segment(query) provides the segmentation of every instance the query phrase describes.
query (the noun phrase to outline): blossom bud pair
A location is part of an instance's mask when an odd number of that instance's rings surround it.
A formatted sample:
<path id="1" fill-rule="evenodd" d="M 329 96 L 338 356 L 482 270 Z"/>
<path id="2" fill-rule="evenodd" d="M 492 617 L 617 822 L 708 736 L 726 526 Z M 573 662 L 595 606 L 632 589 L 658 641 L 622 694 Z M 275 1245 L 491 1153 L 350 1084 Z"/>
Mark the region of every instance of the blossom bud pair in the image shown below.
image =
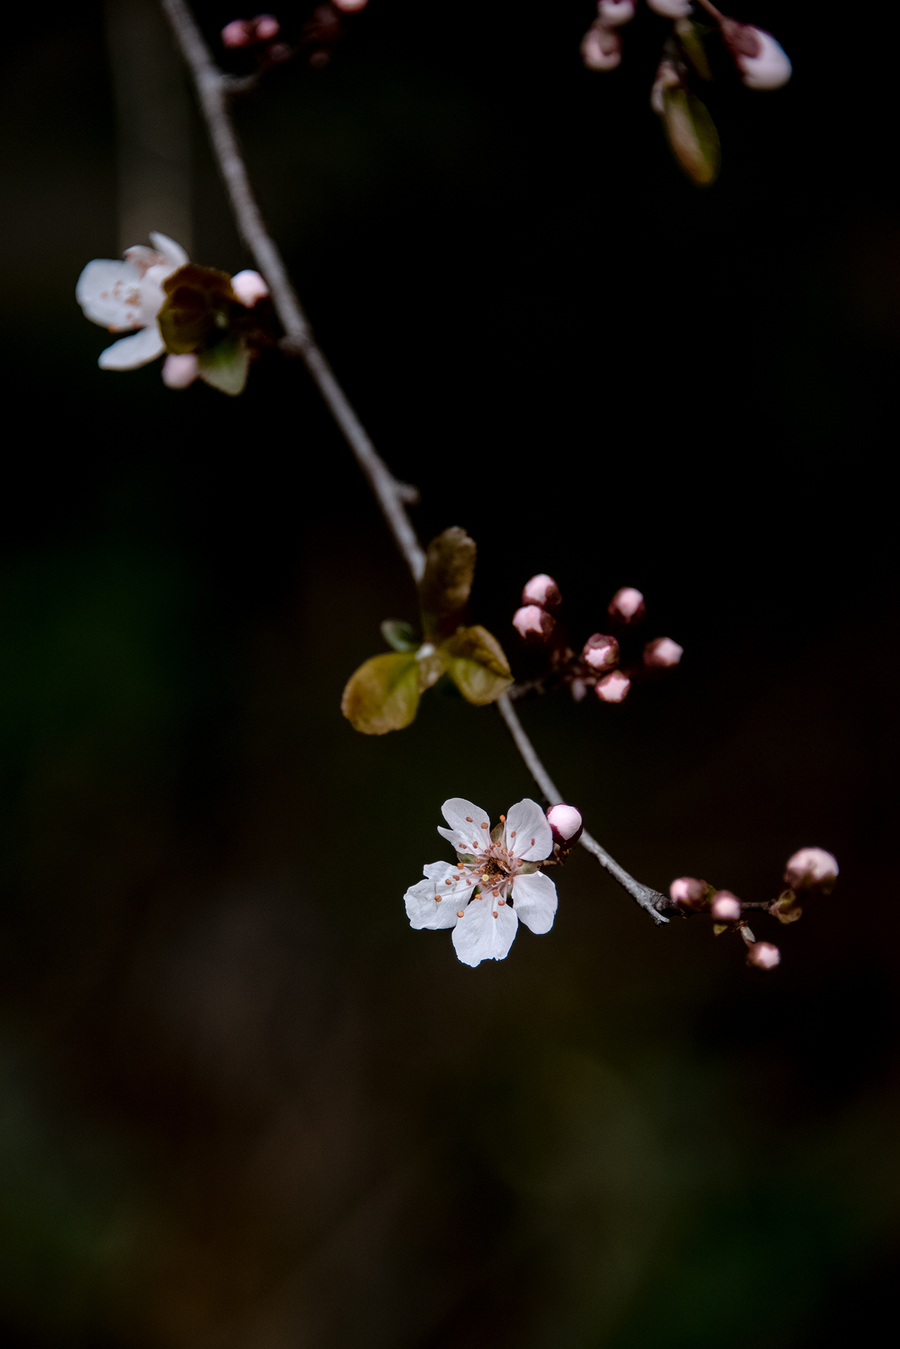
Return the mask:
<path id="1" fill-rule="evenodd" d="M 580 812 L 574 807 L 564 804 L 556 804 L 547 810 L 546 815 L 556 844 L 565 848 L 573 846 L 579 839 L 583 830 L 583 821 Z"/>
<path id="2" fill-rule="evenodd" d="M 275 37 L 280 29 L 279 21 L 273 15 L 260 15 L 250 20 L 238 19 L 232 21 L 221 30 L 221 41 L 226 48 L 240 48 L 268 41 Z"/>
<path id="3" fill-rule="evenodd" d="M 547 574 L 541 573 L 532 577 L 522 590 L 522 605 L 514 614 L 512 622 L 518 632 L 524 639 L 534 641 L 545 641 L 555 627 L 555 619 L 547 610 L 561 604 L 561 595 L 554 579 Z"/>

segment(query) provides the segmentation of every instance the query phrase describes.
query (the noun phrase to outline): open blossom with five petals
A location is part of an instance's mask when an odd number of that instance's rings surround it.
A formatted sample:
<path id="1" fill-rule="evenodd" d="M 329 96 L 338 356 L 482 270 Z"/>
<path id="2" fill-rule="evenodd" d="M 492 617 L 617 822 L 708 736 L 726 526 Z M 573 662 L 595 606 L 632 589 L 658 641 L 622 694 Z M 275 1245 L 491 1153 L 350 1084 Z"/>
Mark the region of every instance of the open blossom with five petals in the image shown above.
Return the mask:
<path id="1" fill-rule="evenodd" d="M 463 798 L 450 798 L 441 809 L 449 828 L 438 827 L 438 831 L 457 849 L 458 863 L 436 862 L 423 867 L 425 879 L 406 890 L 405 903 L 411 926 L 417 929 L 453 928 L 452 942 L 461 961 L 473 967 L 485 959 L 504 959 L 511 947 L 520 920 L 536 934 L 549 932 L 557 909 L 556 886 L 537 867 L 553 850 L 552 830 L 540 805 L 529 799 L 518 802 L 492 831 L 486 812 Z"/>
<path id="2" fill-rule="evenodd" d="M 161 233 L 150 232 L 151 248 L 141 245 L 130 247 L 125 252 L 123 261 L 93 259 L 83 270 L 76 285 L 76 298 L 87 318 L 112 332 L 129 332 L 133 334 L 115 342 L 101 353 L 98 363 L 102 369 L 131 370 L 143 366 L 164 353 L 165 345 L 158 321 L 158 314 L 166 299 L 163 283 L 189 261 L 182 246 Z"/>

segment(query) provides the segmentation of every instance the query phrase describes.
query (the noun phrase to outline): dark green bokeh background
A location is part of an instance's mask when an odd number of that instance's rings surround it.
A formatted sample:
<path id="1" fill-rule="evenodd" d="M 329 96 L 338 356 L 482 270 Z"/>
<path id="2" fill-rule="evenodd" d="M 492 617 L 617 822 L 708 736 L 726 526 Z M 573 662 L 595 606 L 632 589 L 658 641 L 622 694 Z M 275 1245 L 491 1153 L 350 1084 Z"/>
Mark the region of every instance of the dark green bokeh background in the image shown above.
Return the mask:
<path id="1" fill-rule="evenodd" d="M 866 1337 L 890 1298 L 898 1236 L 896 946 L 894 495 L 900 251 L 896 172 L 896 15 L 855 21 L 844 4 L 748 4 L 739 14 L 775 31 L 796 62 L 792 85 L 771 97 L 723 87 L 714 98 L 725 151 L 721 183 L 700 193 L 679 178 L 646 101 L 663 25 L 634 23 L 618 73 L 592 77 L 577 59 L 590 2 L 476 6 L 372 0 L 327 70 L 282 69 L 237 114 L 253 176 L 323 345 L 389 463 L 422 490 L 421 536 L 462 523 L 480 542 L 474 611 L 522 659 L 508 622 L 525 578 L 545 568 L 558 578 L 578 638 L 600 627 L 611 590 L 632 583 L 647 593 L 651 627 L 686 646 L 678 678 L 614 708 L 539 701 L 522 714 L 551 771 L 616 857 L 653 885 L 695 872 L 750 899 L 774 896 L 789 852 L 816 843 L 839 855 L 841 885 L 789 930 L 761 919 L 757 934 L 782 943 L 783 966 L 764 977 L 699 921 L 656 931 L 586 855 L 571 859 L 552 935 L 520 934 L 507 962 L 472 971 L 456 963 L 448 937 L 407 928 L 401 894 L 444 849 L 435 831 L 444 797 L 467 794 L 496 814 L 533 789 L 495 713 L 430 694 L 410 731 L 376 740 L 356 736 L 338 712 L 344 678 L 379 646 L 382 617 L 415 618 L 414 593 L 370 497 L 299 366 L 264 360 L 242 399 L 163 389 L 156 366 L 123 376 L 96 369 L 104 337 L 74 305 L 74 280 L 88 258 L 117 255 L 114 131 L 100 4 L 16 11 L 3 48 L 5 483 L 0 584 L 0 907 L 0 1332 L 13 1347 L 306 1349 L 805 1349 Z M 196 124 L 194 257 L 230 271 L 248 265 Z M 211 38 L 234 10 L 209 3 L 199 10 Z"/>

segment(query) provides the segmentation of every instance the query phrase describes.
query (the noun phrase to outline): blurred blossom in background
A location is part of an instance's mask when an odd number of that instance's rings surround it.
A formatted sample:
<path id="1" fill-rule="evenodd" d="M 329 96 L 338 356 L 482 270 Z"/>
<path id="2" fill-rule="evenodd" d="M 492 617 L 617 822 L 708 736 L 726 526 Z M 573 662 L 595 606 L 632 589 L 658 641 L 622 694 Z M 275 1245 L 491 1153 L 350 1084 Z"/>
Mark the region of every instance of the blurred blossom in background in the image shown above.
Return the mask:
<path id="1" fill-rule="evenodd" d="M 719 184 L 702 194 L 678 176 L 646 100 L 661 19 L 629 25 L 629 62 L 597 78 L 578 54 L 592 4 L 453 7 L 371 0 L 322 69 L 286 63 L 235 109 L 252 176 L 324 348 L 396 475 L 422 488 L 421 538 L 458 523 L 480 543 L 472 612 L 492 631 L 505 631 L 525 577 L 547 571 L 560 583 L 576 646 L 604 626 L 608 595 L 638 585 L 654 632 L 675 633 L 685 657 L 668 679 L 617 706 L 548 698 L 522 705 L 522 719 L 561 788 L 616 859 L 663 892 L 675 876 L 702 876 L 744 898 L 775 899 L 789 855 L 816 844 L 840 859 L 840 884 L 789 927 L 754 920 L 755 936 L 782 949 L 777 970 L 747 969 L 737 937 L 691 919 L 658 931 L 583 852 L 554 874 L 561 902 L 552 932 L 475 971 L 458 963 L 444 934 L 411 931 L 401 902 L 448 796 L 476 798 L 492 817 L 534 791 L 495 711 L 432 695 L 408 730 L 377 739 L 356 735 L 340 713 L 341 690 L 390 617 L 415 620 L 415 595 L 373 504 L 299 364 L 264 355 L 241 398 L 163 387 L 157 366 L 121 374 L 96 368 L 107 335 L 84 320 L 73 293 L 82 266 L 162 230 L 229 275 L 253 265 L 236 238 L 193 106 L 153 6 L 128 1 L 18 10 L 6 17 L 2 81 L 7 426 L 0 606 L 0 1326 L 11 1349 L 721 1349 L 820 1349 L 865 1337 L 888 1308 L 898 1231 L 894 775 L 896 642 L 892 499 L 882 486 L 900 325 L 900 218 L 893 158 L 895 14 L 854 32 L 856 58 L 835 94 L 833 37 L 847 7 L 758 4 L 735 16 L 776 33 L 795 64 L 791 85 L 765 99 L 724 88 L 716 108 L 726 154 Z M 520 513 L 497 526 L 488 500 L 458 492 L 462 455 L 486 483 L 515 484 Z M 167 96 L 143 130 L 129 119 L 125 71 Z M 244 74 L 215 36 L 240 14 L 206 2 L 196 9 L 219 60 Z M 294 3 L 276 11 L 286 42 L 309 15 Z"/>

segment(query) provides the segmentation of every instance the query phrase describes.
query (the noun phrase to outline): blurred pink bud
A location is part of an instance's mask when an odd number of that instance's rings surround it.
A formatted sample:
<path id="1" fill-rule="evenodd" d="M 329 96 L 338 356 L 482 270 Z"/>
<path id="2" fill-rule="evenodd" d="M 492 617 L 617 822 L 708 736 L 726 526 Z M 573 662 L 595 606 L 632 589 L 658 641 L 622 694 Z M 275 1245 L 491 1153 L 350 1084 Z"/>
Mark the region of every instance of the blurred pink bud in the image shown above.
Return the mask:
<path id="1" fill-rule="evenodd" d="M 766 942 L 755 942 L 747 947 L 747 959 L 748 963 L 765 970 L 773 969 L 780 963 L 781 957 L 779 949 L 773 944 Z"/>
<path id="2" fill-rule="evenodd" d="M 280 23 L 274 15 L 258 15 L 252 22 L 255 28 L 255 40 L 259 42 L 268 41 L 274 38 L 280 30 Z"/>
<path id="3" fill-rule="evenodd" d="M 634 17 L 635 9 L 634 0 L 599 0 L 598 7 L 599 18 L 603 24 L 610 28 L 621 26 L 628 22 Z"/>
<path id="4" fill-rule="evenodd" d="M 664 60 L 659 65 L 651 92 L 651 108 L 658 116 L 665 116 L 665 106 L 663 95 L 666 88 L 682 86 L 683 82 L 672 61 Z"/>
<path id="5" fill-rule="evenodd" d="M 621 703 L 627 695 L 630 688 L 631 681 L 620 670 L 615 670 L 597 683 L 595 689 L 597 696 L 603 701 L 609 703 Z"/>
<path id="6" fill-rule="evenodd" d="M 251 269 L 245 269 L 231 278 L 232 288 L 237 298 L 244 306 L 252 309 L 259 299 L 268 297 L 270 293 L 266 282 L 259 273 Z"/>
<path id="7" fill-rule="evenodd" d="M 759 90 L 771 90 L 781 87 L 790 79 L 792 72 L 791 62 L 778 42 L 768 33 L 751 26 L 738 23 L 732 20 L 724 20 L 720 26 L 723 39 L 730 49 L 746 86 Z"/>
<path id="8" fill-rule="evenodd" d="M 730 891 L 724 890 L 716 892 L 711 901 L 711 913 L 713 918 L 720 922 L 733 922 L 739 920 L 741 916 L 741 903 Z"/>
<path id="9" fill-rule="evenodd" d="M 690 0 L 647 0 L 649 8 L 658 14 L 668 18 L 678 19 L 685 16 L 690 12 L 691 6 Z"/>
<path id="10" fill-rule="evenodd" d="M 535 641 L 544 641 L 549 635 L 555 626 L 555 619 L 543 609 L 536 605 L 528 605 L 518 609 L 514 615 L 512 621 L 515 628 L 524 639 Z"/>
<path id="11" fill-rule="evenodd" d="M 342 12 L 353 13 L 362 10 L 367 4 L 369 0 L 332 0 L 333 5 Z"/>
<path id="12" fill-rule="evenodd" d="M 226 48 L 240 48 L 251 44 L 254 40 L 253 31 L 250 23 L 246 20 L 236 19 L 225 26 L 221 31 L 221 41 Z"/>
<path id="13" fill-rule="evenodd" d="M 674 879 L 670 884 L 669 891 L 672 901 L 681 907 L 693 910 L 697 910 L 703 907 L 710 887 L 706 882 L 698 878 L 687 876 Z"/>
<path id="14" fill-rule="evenodd" d="M 833 888 L 839 873 L 838 862 L 832 854 L 820 848 L 808 847 L 799 850 L 788 859 L 784 878 L 786 883 L 794 890 L 817 891 L 828 894 Z"/>
<path id="15" fill-rule="evenodd" d="M 643 655 L 645 667 L 652 669 L 665 669 L 674 667 L 679 663 L 683 654 L 683 648 L 671 639 L 663 637 L 655 639 L 646 645 Z"/>
<path id="16" fill-rule="evenodd" d="M 580 812 L 572 806 L 563 804 L 558 804 L 549 808 L 546 813 L 555 842 L 571 846 L 577 841 L 583 831 L 583 821 Z"/>
<path id="17" fill-rule="evenodd" d="M 582 656 L 583 661 L 596 671 L 607 670 L 618 664 L 620 654 L 618 642 L 614 637 L 596 633 L 588 639 L 583 649 Z"/>
<path id="18" fill-rule="evenodd" d="M 582 40 L 580 49 L 585 66 L 592 70 L 607 71 L 615 68 L 621 63 L 622 41 L 617 31 L 607 28 L 599 22 L 595 22 L 587 32 Z"/>
<path id="19" fill-rule="evenodd" d="M 532 577 L 523 589 L 522 596 L 523 605 L 535 604 L 546 608 L 555 607 L 561 602 L 561 596 L 558 588 L 553 578 L 546 574 L 539 574 Z"/>
<path id="20" fill-rule="evenodd" d="M 632 587 L 623 587 L 618 590 L 613 597 L 608 607 L 608 612 L 611 617 L 625 624 L 638 623 L 645 615 L 645 609 L 644 598 L 641 592 Z"/>
<path id="21" fill-rule="evenodd" d="M 199 371 L 198 355 L 191 353 L 182 355 L 171 354 L 167 356 L 162 369 L 162 379 L 166 386 L 173 389 L 182 389 L 188 387 L 197 378 Z"/>

